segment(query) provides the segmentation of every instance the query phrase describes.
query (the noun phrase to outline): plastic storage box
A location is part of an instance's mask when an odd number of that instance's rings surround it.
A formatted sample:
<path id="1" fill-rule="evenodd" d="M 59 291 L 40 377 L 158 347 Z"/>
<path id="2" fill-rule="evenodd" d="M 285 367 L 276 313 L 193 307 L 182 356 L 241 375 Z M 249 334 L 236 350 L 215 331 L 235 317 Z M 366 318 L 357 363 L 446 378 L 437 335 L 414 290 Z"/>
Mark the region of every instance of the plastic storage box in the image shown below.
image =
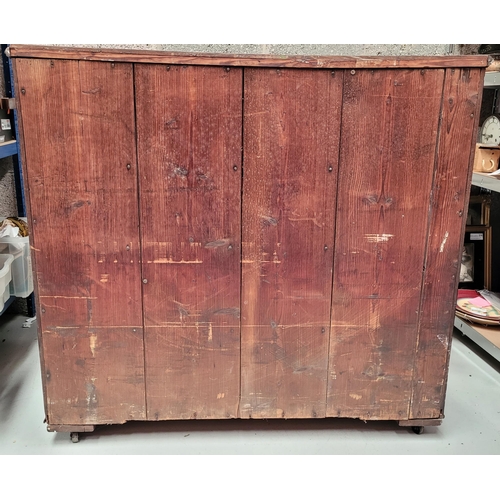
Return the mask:
<path id="1" fill-rule="evenodd" d="M 11 266 L 14 259 L 13 255 L 5 254 L 0 254 L 0 312 L 3 311 L 4 306 L 10 296 L 10 284 L 12 275 L 11 270 Z"/>
<path id="2" fill-rule="evenodd" d="M 6 237 L 0 238 L 0 254 L 9 254 L 13 256 L 13 261 L 11 266 L 12 278 L 10 288 L 10 294 L 16 297 L 25 298 L 29 296 L 33 291 L 33 280 L 29 236 L 24 237 Z"/>

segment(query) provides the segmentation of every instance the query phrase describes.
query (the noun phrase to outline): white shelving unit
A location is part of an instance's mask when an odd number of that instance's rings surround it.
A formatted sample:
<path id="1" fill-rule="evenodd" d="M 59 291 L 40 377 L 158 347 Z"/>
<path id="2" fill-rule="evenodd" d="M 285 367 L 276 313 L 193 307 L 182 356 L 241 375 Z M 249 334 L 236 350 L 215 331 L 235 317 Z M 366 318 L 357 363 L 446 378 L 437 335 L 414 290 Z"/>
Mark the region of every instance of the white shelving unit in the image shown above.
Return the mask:
<path id="1" fill-rule="evenodd" d="M 500 362 L 500 327 L 484 326 L 472 323 L 455 316 L 454 326 L 459 330 L 492 356 Z M 472 185 L 495 191 L 500 193 L 500 179 L 480 173 L 474 172 L 472 178 Z M 484 87 L 500 87 L 500 72 L 486 72 L 485 76 Z"/>

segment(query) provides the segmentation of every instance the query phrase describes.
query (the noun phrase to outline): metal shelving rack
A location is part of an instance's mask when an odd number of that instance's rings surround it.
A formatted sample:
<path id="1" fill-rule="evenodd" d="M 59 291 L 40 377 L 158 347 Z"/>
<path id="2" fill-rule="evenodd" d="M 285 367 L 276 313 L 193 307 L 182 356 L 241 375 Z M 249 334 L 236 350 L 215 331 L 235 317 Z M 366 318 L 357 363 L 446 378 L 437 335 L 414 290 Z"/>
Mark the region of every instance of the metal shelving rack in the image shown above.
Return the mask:
<path id="1" fill-rule="evenodd" d="M 455 315 L 454 326 L 464 335 L 468 337 L 489 354 L 500 362 L 500 327 L 491 327 L 481 326 L 467 321 Z M 474 172 L 472 178 L 472 185 L 476 186 L 500 193 L 500 181 L 498 178 L 479 173 Z M 500 72 L 488 72 L 485 74 L 484 87 L 495 88 L 500 88 Z"/>
<path id="2" fill-rule="evenodd" d="M 0 146 L 0 159 L 12 156 L 13 164 L 18 215 L 20 217 L 26 217 L 26 206 L 24 192 L 24 181 L 22 171 L 21 158 L 18 141 L 14 140 L 6 143 Z M 11 63 L 5 52 L 8 47 L 7 43 L 0 45 L 4 74 L 6 97 L 15 98 L 15 91 L 13 83 L 13 73 Z M 27 299 L 28 316 L 33 317 L 36 315 L 34 297 L 33 292 Z M 18 138 L 18 128 L 17 113 L 14 109 L 14 129 L 15 137 Z M 15 299 L 15 297 L 11 297 L 6 303 L 2 311 L 0 311 L 0 316 L 8 308 Z"/>

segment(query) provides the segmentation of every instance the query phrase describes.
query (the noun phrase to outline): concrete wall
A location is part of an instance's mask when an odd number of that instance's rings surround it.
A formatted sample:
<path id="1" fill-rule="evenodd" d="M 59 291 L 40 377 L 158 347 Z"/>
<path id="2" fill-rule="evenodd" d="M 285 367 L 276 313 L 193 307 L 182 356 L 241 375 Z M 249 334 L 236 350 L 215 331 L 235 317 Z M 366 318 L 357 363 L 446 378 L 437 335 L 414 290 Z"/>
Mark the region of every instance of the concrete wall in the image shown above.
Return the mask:
<path id="1" fill-rule="evenodd" d="M 143 49 L 190 52 L 224 53 L 241 54 L 265 54 L 288 55 L 358 55 L 362 56 L 375 55 L 407 56 L 414 55 L 440 55 L 459 54 L 460 46 L 455 44 L 322 44 L 195 44 L 137 44 L 131 45 L 89 44 L 80 47 Z"/>

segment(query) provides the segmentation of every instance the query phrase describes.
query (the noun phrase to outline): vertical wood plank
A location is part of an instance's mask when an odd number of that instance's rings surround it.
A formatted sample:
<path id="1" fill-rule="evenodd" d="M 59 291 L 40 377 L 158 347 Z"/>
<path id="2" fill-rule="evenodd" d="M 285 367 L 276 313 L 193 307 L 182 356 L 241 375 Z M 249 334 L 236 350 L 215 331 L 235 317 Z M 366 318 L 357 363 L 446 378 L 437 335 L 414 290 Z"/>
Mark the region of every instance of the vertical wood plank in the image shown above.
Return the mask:
<path id="1" fill-rule="evenodd" d="M 434 182 L 426 266 L 416 357 L 410 418 L 440 418 L 444 409 L 444 400 L 458 283 L 468 201 L 473 158 L 484 71 L 479 69 L 447 69 L 443 97 L 442 124 L 440 130 L 437 168 Z"/>
<path id="2" fill-rule="evenodd" d="M 434 167 L 435 151 L 444 74 L 443 70 L 346 70 L 343 94 L 343 112 L 335 248 L 327 415 L 368 419 L 402 419 L 408 416 L 411 391 L 414 346 L 416 341 L 418 314 L 427 229 L 427 218 Z"/>
<path id="3" fill-rule="evenodd" d="M 241 150 L 242 70 L 236 68 L 189 66 L 162 66 L 136 65 L 136 80 L 138 143 L 140 174 L 143 260 L 143 276 L 147 283 L 143 285 L 146 352 L 148 419 L 233 418 L 237 416 L 240 388 L 240 273 L 241 229 Z"/>
<path id="4" fill-rule="evenodd" d="M 300 418 L 325 417 L 327 366 L 330 314 L 336 179 L 337 173 L 341 106 L 342 72 L 302 70 L 245 69 L 243 221 L 242 288 L 242 392 L 240 413 L 243 418 Z"/>
<path id="5" fill-rule="evenodd" d="M 138 216 L 132 64 L 120 64 L 22 59 L 15 62 L 24 137 L 24 150 L 30 199 L 32 255 L 35 260 L 38 304 L 44 365 L 42 374 L 46 390 L 48 419 L 51 424 L 84 424 L 115 423 L 145 418 L 145 401 L 141 295 L 138 286 L 140 282 Z"/>

